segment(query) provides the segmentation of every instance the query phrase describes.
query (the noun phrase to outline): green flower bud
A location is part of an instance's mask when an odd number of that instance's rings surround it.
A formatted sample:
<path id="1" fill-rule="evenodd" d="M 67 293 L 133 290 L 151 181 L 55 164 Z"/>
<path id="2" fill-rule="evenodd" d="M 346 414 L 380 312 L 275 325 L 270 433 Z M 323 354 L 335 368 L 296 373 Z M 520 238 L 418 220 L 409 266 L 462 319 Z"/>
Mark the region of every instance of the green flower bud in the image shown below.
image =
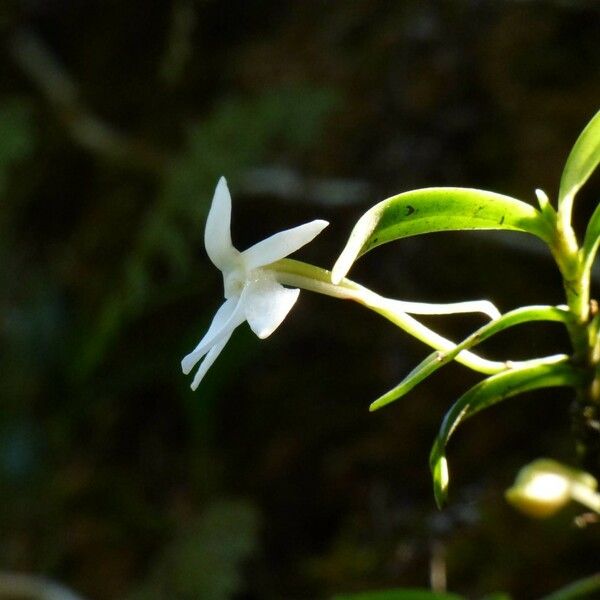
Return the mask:
<path id="1" fill-rule="evenodd" d="M 546 518 L 553 515 L 574 499 L 593 509 L 599 497 L 595 491 L 597 487 L 597 482 L 594 477 L 585 472 L 570 468 L 550 459 L 539 459 L 522 468 L 518 474 L 513 486 L 505 492 L 506 499 L 516 508 L 529 516 L 536 518 Z"/>

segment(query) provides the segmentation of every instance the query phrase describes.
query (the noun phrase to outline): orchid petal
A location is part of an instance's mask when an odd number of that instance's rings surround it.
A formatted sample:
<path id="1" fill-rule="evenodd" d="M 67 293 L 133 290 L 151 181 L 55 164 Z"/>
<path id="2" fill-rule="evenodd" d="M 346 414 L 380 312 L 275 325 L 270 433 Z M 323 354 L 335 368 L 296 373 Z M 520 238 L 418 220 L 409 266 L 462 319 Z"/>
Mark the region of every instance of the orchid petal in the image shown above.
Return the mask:
<path id="1" fill-rule="evenodd" d="M 232 245 L 230 228 L 231 224 L 231 198 L 225 178 L 221 177 L 217 185 L 207 219 L 205 230 L 205 247 L 208 255 L 213 264 L 222 271 L 229 269 L 236 261 L 239 256 L 239 252 Z"/>
<path id="2" fill-rule="evenodd" d="M 183 358 L 181 364 L 183 372 L 187 375 L 202 357 L 205 354 L 209 351 L 211 347 L 220 342 L 224 337 L 232 332 L 244 320 L 243 311 L 243 305 L 240 297 L 227 300 L 218 310 L 207 332 L 200 341 L 193 351 Z"/>
<path id="3" fill-rule="evenodd" d="M 254 281 L 247 286 L 250 290 L 244 305 L 246 319 L 254 333 L 261 339 L 268 337 L 281 323 L 297 300 L 300 290 L 286 288 L 269 277 L 263 277 Z"/>
<path id="4" fill-rule="evenodd" d="M 191 389 L 195 391 L 207 372 L 221 352 L 229 340 L 234 330 L 231 330 L 223 339 L 211 348 L 202 362 L 191 384 Z"/>
<path id="5" fill-rule="evenodd" d="M 232 207 L 226 180 L 222 177 L 217 184 L 205 228 L 205 245 L 208 256 L 215 266 L 222 271 L 226 301 L 217 311 L 206 333 L 192 352 L 185 356 L 181 363 L 183 372 L 188 375 L 204 356 L 190 386 L 195 390 L 230 338 L 235 328 L 246 320 L 259 339 L 267 337 L 278 327 L 295 303 L 299 295 L 299 289 L 286 288 L 277 281 L 273 272 L 260 268 L 279 260 L 294 252 L 312 240 L 329 224 L 325 221 L 317 220 L 276 234 L 240 253 L 232 244 L 230 231 Z"/>
<path id="6" fill-rule="evenodd" d="M 255 269 L 272 263 L 285 257 L 294 252 L 314 239 L 329 223 L 323 220 L 314 220 L 314 221 L 277 233 L 259 242 L 242 252 L 242 256 L 245 265 L 248 270 Z"/>

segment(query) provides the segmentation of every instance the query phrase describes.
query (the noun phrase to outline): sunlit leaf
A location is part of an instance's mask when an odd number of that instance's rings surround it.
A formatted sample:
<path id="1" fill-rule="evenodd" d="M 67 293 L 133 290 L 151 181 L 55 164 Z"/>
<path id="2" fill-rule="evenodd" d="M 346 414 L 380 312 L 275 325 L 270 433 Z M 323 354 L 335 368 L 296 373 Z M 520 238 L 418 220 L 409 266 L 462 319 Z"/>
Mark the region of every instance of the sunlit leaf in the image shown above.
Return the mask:
<path id="1" fill-rule="evenodd" d="M 570 213 L 573 198 L 595 169 L 600 161 L 600 111 L 598 111 L 584 129 L 576 141 L 567 159 L 561 178 L 559 192 L 559 210 L 566 210 Z"/>
<path id="2" fill-rule="evenodd" d="M 585 378 L 585 373 L 565 361 L 560 363 L 548 365 L 536 365 L 516 370 L 507 371 L 490 377 L 476 385 L 464 394 L 451 408 L 445 416 L 434 444 L 430 456 L 430 465 L 434 481 L 434 491 L 437 504 L 440 508 L 445 501 L 448 484 L 448 477 L 447 470 L 440 467 L 446 462 L 445 453 L 445 446 L 458 425 L 471 416 L 478 412 L 503 400 L 524 392 L 542 388 L 583 385 Z"/>
<path id="3" fill-rule="evenodd" d="M 494 335 L 511 327 L 524 323 L 538 321 L 567 322 L 570 314 L 566 308 L 547 306 L 530 306 L 516 309 L 488 323 L 476 331 L 453 349 L 445 352 L 438 351 L 431 354 L 406 376 L 402 382 L 372 403 L 370 407 L 371 412 L 378 409 L 405 395 L 417 385 L 440 368 L 451 361 L 462 351 L 470 349 Z M 556 355 L 525 362 L 529 365 L 561 361 L 565 355 Z M 518 368 L 522 367 L 524 363 L 512 363 L 513 367 Z"/>
<path id="4" fill-rule="evenodd" d="M 583 253 L 584 269 L 587 270 L 591 269 L 594 260 L 600 243 L 600 203 L 594 211 L 586 229 L 582 251 Z"/>
<path id="5" fill-rule="evenodd" d="M 556 224 L 557 213 L 551 204 L 549 199 L 547 195 L 544 191 L 540 189 L 536 189 L 535 192 L 541 212 L 544 217 L 548 222 L 553 229 Z"/>
<path id="6" fill-rule="evenodd" d="M 552 230 L 547 220 L 534 207 L 510 197 L 487 191 L 465 188 L 426 188 L 403 193 L 378 203 L 363 215 L 356 224 L 344 249 L 332 271 L 332 279 L 336 284 L 345 276 L 356 259 L 370 250 L 384 243 L 407 237 L 426 233 L 455 230 L 513 230 L 531 233 L 549 244 L 552 239 Z"/>

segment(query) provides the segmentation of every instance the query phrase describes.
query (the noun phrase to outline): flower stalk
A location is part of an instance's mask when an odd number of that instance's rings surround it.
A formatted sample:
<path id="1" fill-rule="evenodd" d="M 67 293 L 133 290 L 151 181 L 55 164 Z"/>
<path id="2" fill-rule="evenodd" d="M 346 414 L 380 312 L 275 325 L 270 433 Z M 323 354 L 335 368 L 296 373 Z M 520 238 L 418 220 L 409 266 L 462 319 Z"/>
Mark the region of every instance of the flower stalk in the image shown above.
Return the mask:
<path id="1" fill-rule="evenodd" d="M 277 280 L 282 284 L 296 287 L 337 298 L 354 301 L 379 314 L 417 339 L 436 350 L 446 352 L 453 350 L 457 345 L 426 326 L 409 314 L 451 314 L 471 312 L 482 312 L 489 316 L 497 309 L 488 301 L 475 301 L 459 303 L 443 304 L 405 302 L 384 297 L 346 278 L 335 284 L 331 283 L 331 272 L 315 266 L 291 259 L 283 259 L 266 267 L 274 272 Z M 532 361 L 495 361 L 486 359 L 471 351 L 463 350 L 455 357 L 456 361 L 477 372 L 489 375 L 539 362 L 539 358 Z"/>

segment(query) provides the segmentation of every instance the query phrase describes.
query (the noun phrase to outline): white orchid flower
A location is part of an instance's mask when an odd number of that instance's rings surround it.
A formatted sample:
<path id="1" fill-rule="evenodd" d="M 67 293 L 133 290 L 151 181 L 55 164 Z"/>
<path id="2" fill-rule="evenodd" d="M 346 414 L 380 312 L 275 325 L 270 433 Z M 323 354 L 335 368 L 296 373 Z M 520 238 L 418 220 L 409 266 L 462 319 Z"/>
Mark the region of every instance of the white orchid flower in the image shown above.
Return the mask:
<path id="1" fill-rule="evenodd" d="M 262 339 L 267 338 L 278 327 L 297 300 L 300 290 L 287 288 L 277 281 L 276 272 L 262 268 L 289 255 L 314 239 L 329 223 L 323 220 L 316 220 L 275 234 L 241 252 L 233 246 L 230 233 L 231 213 L 231 199 L 226 180 L 222 177 L 218 182 L 205 227 L 205 245 L 210 261 L 223 272 L 225 302 L 217 311 L 207 332 L 192 352 L 185 356 L 181 363 L 183 372 L 187 375 L 204 356 L 190 387 L 195 390 L 230 338 L 235 328 L 246 321 L 257 336 Z"/>

